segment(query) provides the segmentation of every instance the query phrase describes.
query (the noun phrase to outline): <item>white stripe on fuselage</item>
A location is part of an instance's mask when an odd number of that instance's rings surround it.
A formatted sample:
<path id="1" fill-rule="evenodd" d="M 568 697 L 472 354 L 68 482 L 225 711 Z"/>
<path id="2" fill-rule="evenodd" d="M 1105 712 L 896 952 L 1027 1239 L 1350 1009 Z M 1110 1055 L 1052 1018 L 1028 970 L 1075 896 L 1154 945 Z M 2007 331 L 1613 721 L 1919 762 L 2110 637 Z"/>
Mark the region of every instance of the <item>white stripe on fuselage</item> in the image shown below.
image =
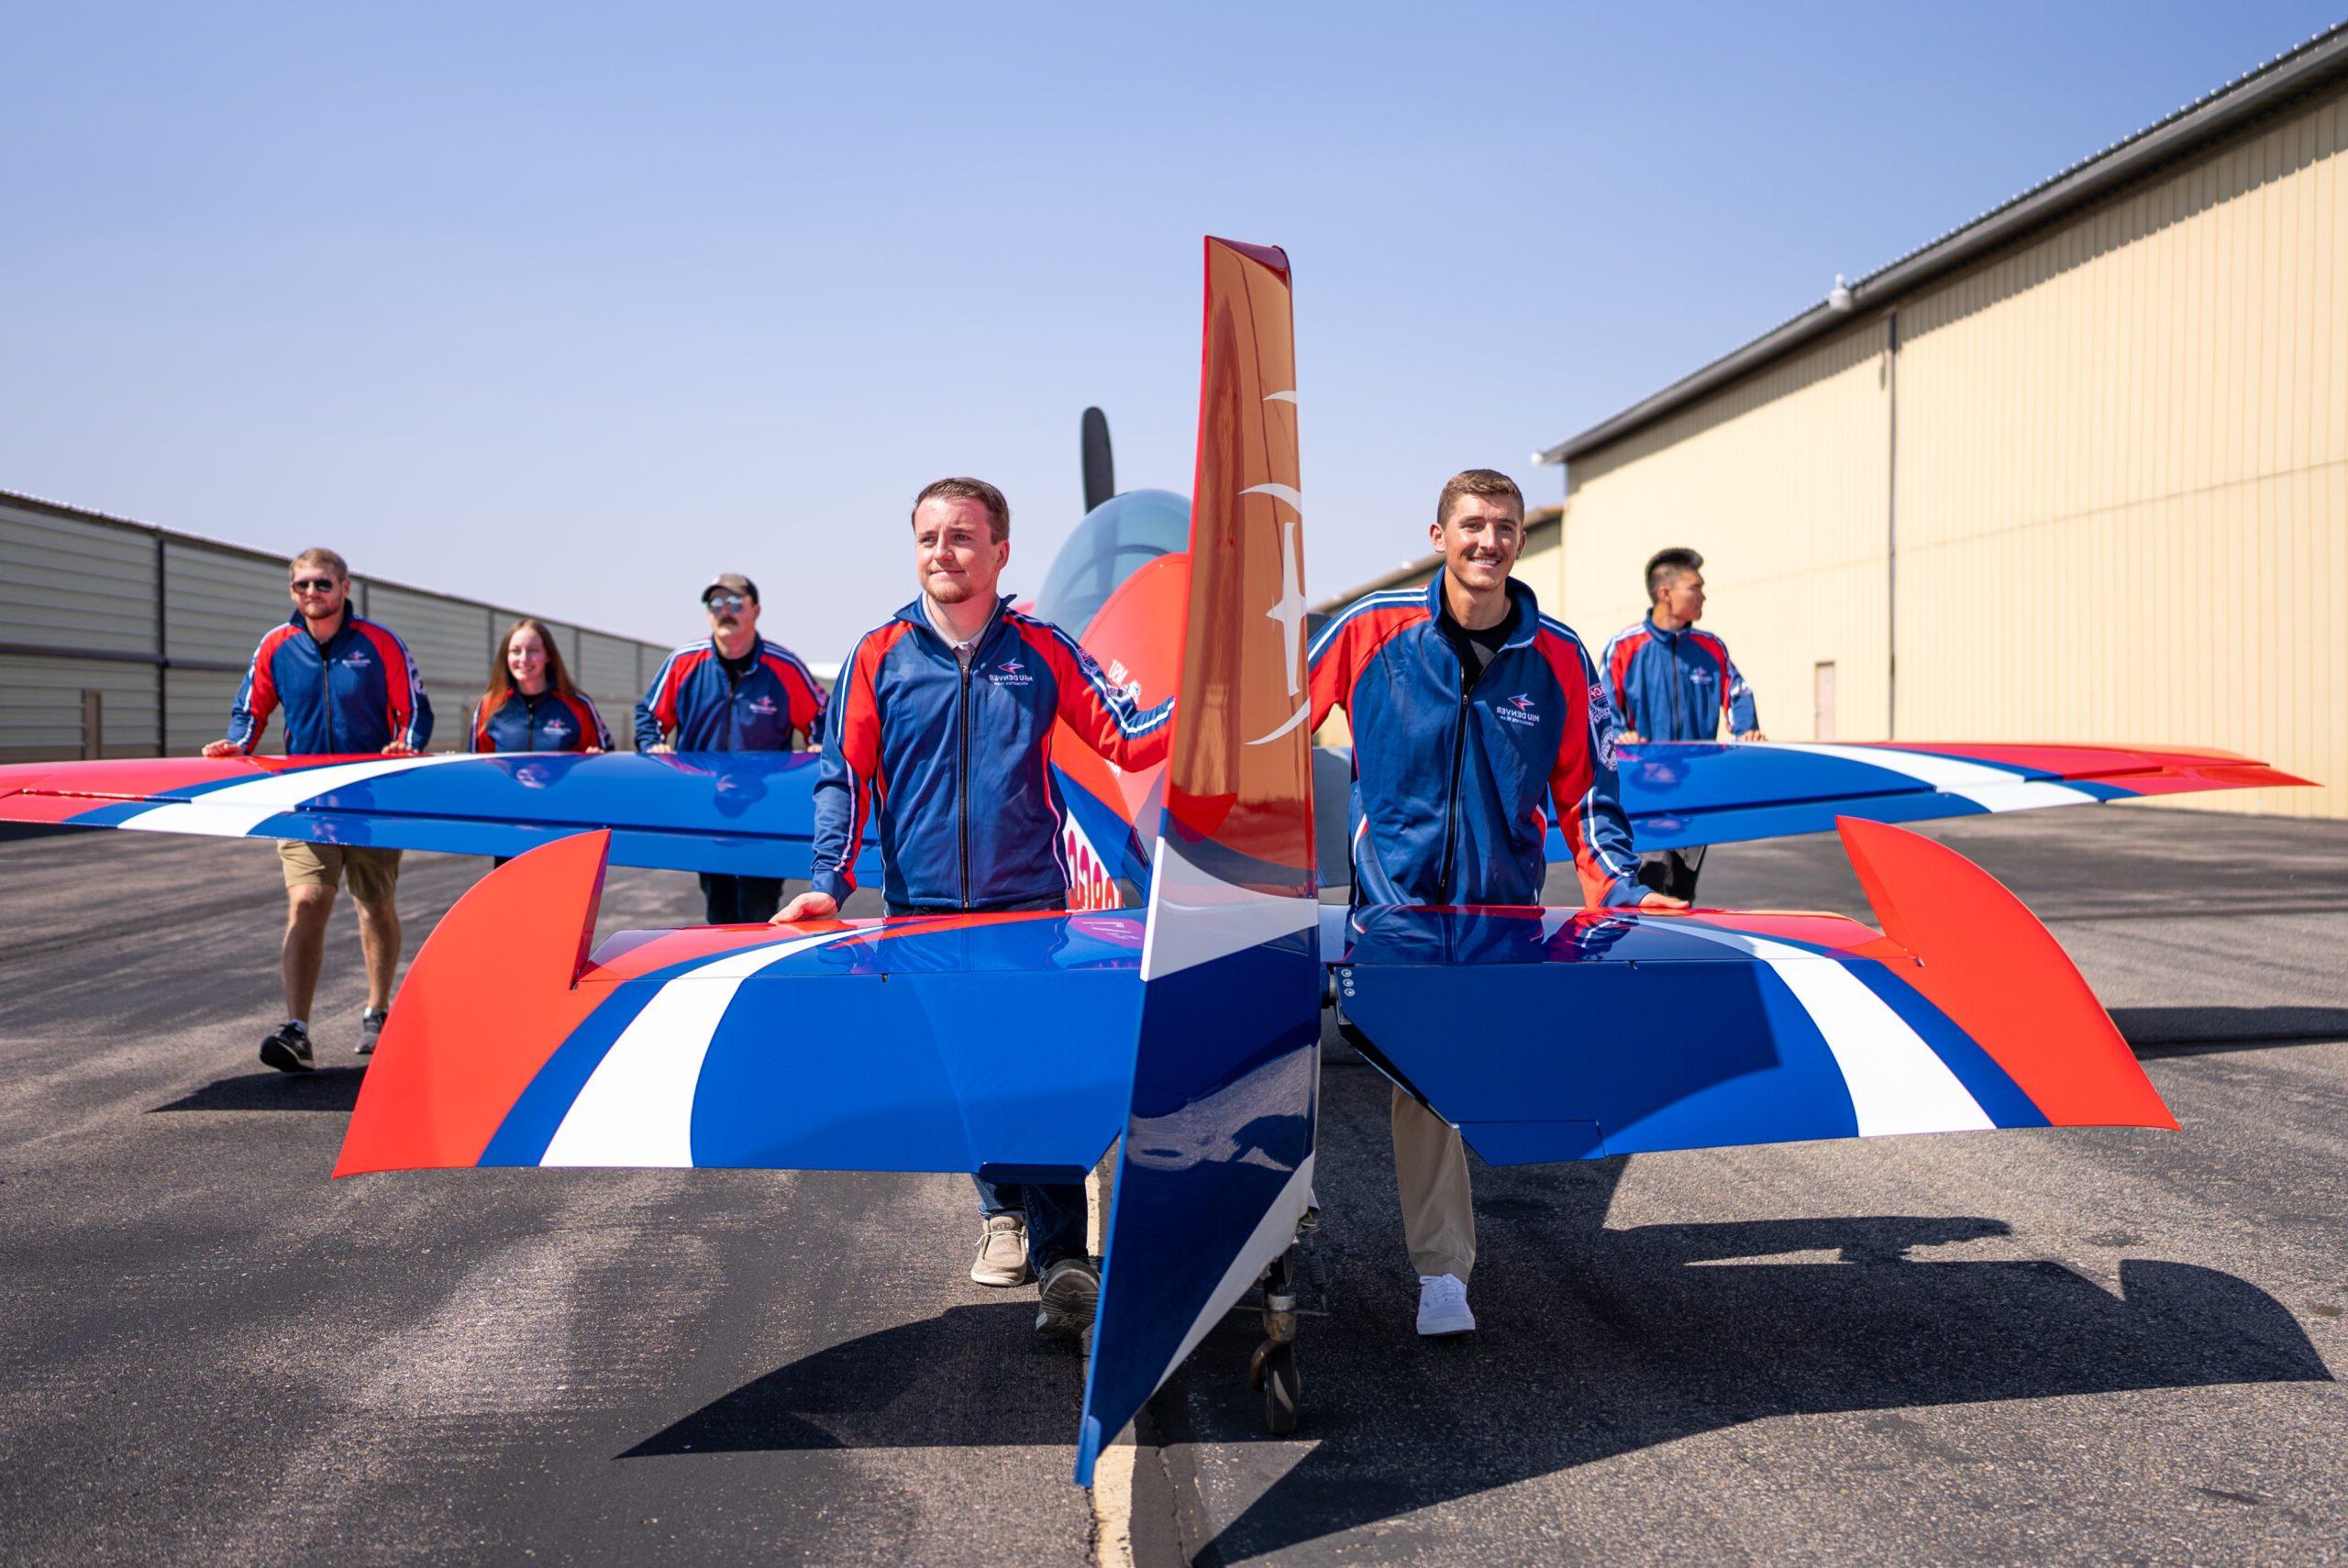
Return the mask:
<path id="1" fill-rule="evenodd" d="M 1860 1136 L 1989 1129 L 1996 1125 L 1950 1068 L 1902 1018 L 1837 960 L 1789 944 L 1690 922 L 1669 922 L 1667 930 L 1741 950 L 1762 961 L 1782 980 L 1813 1021 L 1836 1061 L 1851 1098 Z"/>
<path id="2" fill-rule="evenodd" d="M 1190 862 L 1166 835 L 1157 842 L 1141 968 L 1146 982 L 1317 926 L 1319 905 L 1314 898 L 1267 893 L 1229 883 Z"/>
<path id="3" fill-rule="evenodd" d="M 2025 778 L 2010 769 L 1977 762 L 1896 748 L 1818 743 L 1755 743 L 1771 749 L 1845 759 L 1904 775 L 1937 790 L 1968 800 L 1991 812 L 2098 802 L 2096 795 L 2061 784 Z"/>
<path id="4" fill-rule="evenodd" d="M 338 789 L 429 766 L 479 760 L 477 756 L 460 753 L 336 764 L 273 773 L 205 792 L 191 800 L 155 805 L 116 824 L 127 829 L 225 836 L 244 836 L 272 817 L 301 809 L 311 800 Z"/>
<path id="5" fill-rule="evenodd" d="M 692 1113 L 703 1062 L 714 1033 L 745 979 L 799 953 L 862 933 L 851 930 L 727 953 L 668 981 L 621 1032 L 577 1095 L 538 1163 L 545 1166 L 690 1167 Z"/>

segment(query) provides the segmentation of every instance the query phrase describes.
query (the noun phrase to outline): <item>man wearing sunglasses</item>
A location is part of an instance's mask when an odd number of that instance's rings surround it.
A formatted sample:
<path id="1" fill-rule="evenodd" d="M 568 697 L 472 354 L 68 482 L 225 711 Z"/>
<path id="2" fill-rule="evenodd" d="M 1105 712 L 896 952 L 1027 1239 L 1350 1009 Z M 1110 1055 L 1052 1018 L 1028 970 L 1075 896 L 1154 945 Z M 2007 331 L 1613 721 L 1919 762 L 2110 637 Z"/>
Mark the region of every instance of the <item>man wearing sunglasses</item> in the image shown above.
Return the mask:
<path id="1" fill-rule="evenodd" d="M 249 756 L 259 744 L 273 711 L 283 709 L 286 751 L 292 756 L 417 755 L 429 739 L 434 717 L 419 672 L 405 646 L 391 631 L 349 611 L 348 565 L 337 552 L 315 547 L 295 558 L 288 569 L 293 613 L 262 638 L 233 704 L 227 735 L 203 747 L 205 757 Z M 394 898 L 400 862 L 399 850 L 284 841 L 278 845 L 290 904 L 280 964 L 288 1019 L 260 1043 L 260 1061 L 282 1072 L 308 1071 L 316 1065 L 307 1023 L 322 964 L 326 928 L 337 891 L 347 876 L 357 907 L 370 990 L 356 1053 L 371 1055 L 386 1017 L 403 940 Z"/>
<path id="2" fill-rule="evenodd" d="M 825 695 L 808 668 L 791 650 L 759 636 L 759 601 L 756 585 L 743 574 L 728 572 L 715 576 L 701 595 L 712 633 L 708 639 L 678 648 L 666 659 L 635 713 L 637 749 L 653 755 L 678 752 L 790 751 L 800 735 L 814 748 L 825 710 Z M 781 900 L 781 878 L 705 873 L 700 877 L 710 924 L 758 923 L 771 918 Z"/>

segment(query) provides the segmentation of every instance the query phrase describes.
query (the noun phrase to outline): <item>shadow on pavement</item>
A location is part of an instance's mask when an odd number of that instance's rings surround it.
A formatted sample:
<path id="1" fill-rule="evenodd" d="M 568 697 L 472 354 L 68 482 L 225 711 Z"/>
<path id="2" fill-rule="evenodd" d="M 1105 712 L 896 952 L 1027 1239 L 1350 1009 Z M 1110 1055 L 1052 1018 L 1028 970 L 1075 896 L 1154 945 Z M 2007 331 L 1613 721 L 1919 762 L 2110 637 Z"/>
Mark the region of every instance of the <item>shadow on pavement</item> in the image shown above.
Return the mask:
<path id="1" fill-rule="evenodd" d="M 305 1073 L 282 1073 L 271 1069 L 218 1079 L 174 1101 L 152 1108 L 150 1113 L 178 1111 L 351 1111 L 366 1070 L 356 1066 L 326 1067 Z"/>
<path id="2" fill-rule="evenodd" d="M 2112 1009 L 2110 1015 L 2122 1036 L 2140 1056 L 2240 1046 L 2298 1044 L 2348 1040 L 2348 1008 L 2316 1006 L 2141 1006 Z"/>
<path id="3" fill-rule="evenodd" d="M 1010 1445 L 1074 1446 L 1084 1366 L 1072 1346 L 1040 1341 L 1034 1331 L 1034 1292 L 1026 1289 L 1000 1303 L 951 1307 L 939 1316 L 851 1340 L 779 1368 L 703 1407 L 622 1453 L 624 1459 L 692 1452 Z"/>
<path id="4" fill-rule="evenodd" d="M 2248 1282 L 2209 1268 L 2134 1258 L 2119 1263 L 2119 1295 L 2054 1262 L 1910 1262 L 1908 1249 L 2005 1233 L 1995 1219 L 1860 1218 L 1642 1227 L 1599 1233 L 1587 1259 L 1559 1266 L 1479 1269 L 1477 1340 L 1433 1345 L 1415 1341 L 1406 1310 L 1363 1302 L 1301 1342 L 1307 1453 L 1204 1546 L 1198 1562 L 1235 1563 L 1441 1503 L 1655 1445 L 1770 1417 L 2238 1383 L 2330 1381 L 2330 1372 L 2287 1309 Z M 1260 1434 L 1245 1385 L 1207 1373 L 1187 1402 L 1222 1442 Z M 1166 1444 L 1195 1440 L 1182 1397 L 1157 1402 Z M 1194 1379 L 1239 1353 L 1228 1330 L 1202 1345 L 1188 1375 Z M 1801 1262 L 1734 1261 L 1822 1252 L 1833 1256 Z"/>

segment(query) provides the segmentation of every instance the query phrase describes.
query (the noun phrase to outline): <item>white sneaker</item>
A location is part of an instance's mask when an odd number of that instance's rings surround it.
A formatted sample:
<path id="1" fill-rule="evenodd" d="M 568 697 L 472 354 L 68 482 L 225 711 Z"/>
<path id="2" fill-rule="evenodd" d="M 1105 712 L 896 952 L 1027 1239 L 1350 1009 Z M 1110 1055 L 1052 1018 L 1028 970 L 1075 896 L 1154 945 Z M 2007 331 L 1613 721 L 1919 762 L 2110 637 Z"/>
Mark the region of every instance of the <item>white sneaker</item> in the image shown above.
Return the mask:
<path id="1" fill-rule="evenodd" d="M 1420 1276 L 1421 1290 L 1417 1318 L 1417 1332 L 1423 1337 L 1438 1337 L 1473 1332 L 1477 1323 L 1467 1301 L 1465 1283 L 1455 1275 L 1446 1274 L 1435 1276 Z"/>

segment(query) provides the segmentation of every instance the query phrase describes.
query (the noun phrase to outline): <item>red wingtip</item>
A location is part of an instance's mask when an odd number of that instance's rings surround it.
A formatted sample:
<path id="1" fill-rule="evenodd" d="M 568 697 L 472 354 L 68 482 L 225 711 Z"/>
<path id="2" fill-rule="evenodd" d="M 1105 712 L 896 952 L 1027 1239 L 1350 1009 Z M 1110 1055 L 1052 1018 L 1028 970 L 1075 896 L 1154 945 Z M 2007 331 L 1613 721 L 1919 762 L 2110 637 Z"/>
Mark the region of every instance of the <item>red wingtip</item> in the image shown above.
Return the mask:
<path id="1" fill-rule="evenodd" d="M 1884 933 L 1919 960 L 1900 975 L 1983 1046 L 2054 1125 L 2128 1125 L 2176 1129 L 2176 1123 L 2087 983 L 2052 934 L 2001 883 L 1953 849 L 1906 829 L 1844 817 L 1836 822 L 1850 860 Z"/>
<path id="2" fill-rule="evenodd" d="M 521 1092 L 604 993 L 574 988 L 592 949 L 610 834 L 597 830 L 543 845 L 494 870 L 459 900 L 416 954 L 363 1084 L 334 1174 L 473 1165 Z"/>

